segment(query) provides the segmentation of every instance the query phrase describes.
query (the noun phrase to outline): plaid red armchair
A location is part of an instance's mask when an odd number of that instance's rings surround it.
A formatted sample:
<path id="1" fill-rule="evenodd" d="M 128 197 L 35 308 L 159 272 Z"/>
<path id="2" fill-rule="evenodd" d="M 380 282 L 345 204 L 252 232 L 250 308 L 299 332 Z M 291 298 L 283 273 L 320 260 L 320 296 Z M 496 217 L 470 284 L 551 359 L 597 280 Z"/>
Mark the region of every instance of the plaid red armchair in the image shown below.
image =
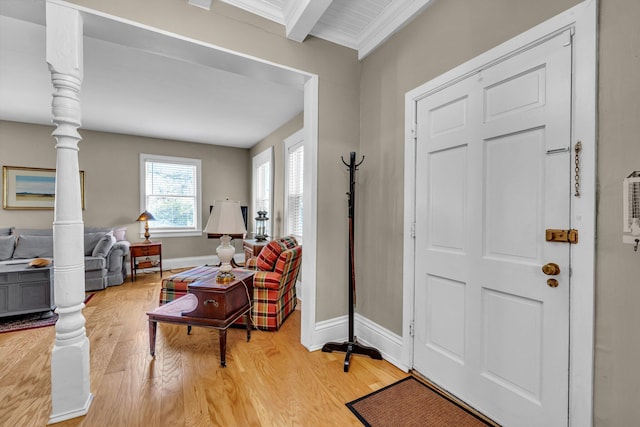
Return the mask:
<path id="1" fill-rule="evenodd" d="M 302 260 L 302 248 L 292 236 L 286 236 L 269 242 L 261 251 L 259 255 L 246 261 L 245 268 L 255 270 L 254 283 L 252 319 L 255 327 L 264 330 L 278 330 L 287 317 L 295 308 L 297 304 L 296 288 L 295 287 Z M 244 317 L 239 323 L 244 324 Z"/>

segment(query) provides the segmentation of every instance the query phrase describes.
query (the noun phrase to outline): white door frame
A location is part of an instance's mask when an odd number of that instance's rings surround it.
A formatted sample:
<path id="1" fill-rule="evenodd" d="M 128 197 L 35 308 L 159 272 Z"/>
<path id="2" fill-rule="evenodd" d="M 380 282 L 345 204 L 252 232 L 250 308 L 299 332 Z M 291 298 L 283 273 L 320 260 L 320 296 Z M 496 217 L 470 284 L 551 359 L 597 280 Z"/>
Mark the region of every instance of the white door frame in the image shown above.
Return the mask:
<path id="1" fill-rule="evenodd" d="M 416 145 L 415 136 L 417 101 L 481 69 L 527 48 L 539 40 L 566 28 L 574 28 L 574 39 L 572 114 L 572 142 L 582 141 L 580 183 L 581 197 L 571 196 L 571 227 L 579 230 L 579 243 L 571 246 L 571 263 L 572 267 L 571 286 L 570 333 L 569 426 L 590 427 L 593 422 L 593 397 L 595 248 L 595 203 L 597 100 L 597 0 L 587 0 L 459 66 L 408 92 L 405 97 L 405 142 L 403 274 L 403 306 L 402 363 L 406 366 L 413 367 L 413 339 L 410 334 L 411 324 L 414 318 L 415 240 L 412 236 L 415 222 Z M 572 176 L 572 188 L 575 183 Z"/>

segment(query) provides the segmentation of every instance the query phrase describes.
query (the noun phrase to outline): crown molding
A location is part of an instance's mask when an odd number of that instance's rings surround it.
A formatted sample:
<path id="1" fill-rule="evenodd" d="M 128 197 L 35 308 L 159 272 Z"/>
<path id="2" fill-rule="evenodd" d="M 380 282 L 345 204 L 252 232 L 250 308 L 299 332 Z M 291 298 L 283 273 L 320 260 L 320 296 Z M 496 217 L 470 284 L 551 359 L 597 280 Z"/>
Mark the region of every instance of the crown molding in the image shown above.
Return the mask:
<path id="1" fill-rule="evenodd" d="M 284 13 L 282 8 L 264 1 L 248 0 L 220 0 L 220 1 L 245 10 L 249 12 L 270 20 L 280 24 L 285 25 Z"/>

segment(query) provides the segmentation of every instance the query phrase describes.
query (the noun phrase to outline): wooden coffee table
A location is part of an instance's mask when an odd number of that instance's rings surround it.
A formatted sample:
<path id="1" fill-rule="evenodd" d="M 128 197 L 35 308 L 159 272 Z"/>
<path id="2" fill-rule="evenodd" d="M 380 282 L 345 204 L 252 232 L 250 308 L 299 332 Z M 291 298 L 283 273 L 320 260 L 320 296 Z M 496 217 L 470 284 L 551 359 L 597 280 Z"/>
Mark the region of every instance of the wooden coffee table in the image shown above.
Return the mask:
<path id="1" fill-rule="evenodd" d="M 253 272 L 246 270 L 234 270 L 235 280 L 229 283 L 217 283 L 215 278 L 204 281 L 195 282 L 189 285 L 187 294 L 148 313 L 150 352 L 151 356 L 155 356 L 155 348 L 157 323 L 162 322 L 188 325 L 189 331 L 192 326 L 197 326 L 214 328 L 219 330 L 220 353 L 220 363 L 222 367 L 226 367 L 226 342 L 227 328 L 243 315 L 246 315 L 247 335 L 247 341 L 250 341 L 252 325 L 251 312 L 253 289 Z"/>

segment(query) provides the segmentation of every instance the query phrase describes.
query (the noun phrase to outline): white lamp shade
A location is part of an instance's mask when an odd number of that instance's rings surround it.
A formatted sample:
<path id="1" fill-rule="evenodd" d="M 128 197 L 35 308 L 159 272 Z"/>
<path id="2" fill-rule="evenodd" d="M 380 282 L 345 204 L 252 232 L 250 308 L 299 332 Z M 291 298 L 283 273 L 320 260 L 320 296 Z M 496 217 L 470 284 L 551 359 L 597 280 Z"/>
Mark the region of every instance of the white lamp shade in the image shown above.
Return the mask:
<path id="1" fill-rule="evenodd" d="M 222 200 L 216 200 L 214 203 L 213 208 L 205 228 L 202 232 L 209 234 L 230 235 L 245 234 L 246 232 L 240 204 L 238 201 Z"/>

